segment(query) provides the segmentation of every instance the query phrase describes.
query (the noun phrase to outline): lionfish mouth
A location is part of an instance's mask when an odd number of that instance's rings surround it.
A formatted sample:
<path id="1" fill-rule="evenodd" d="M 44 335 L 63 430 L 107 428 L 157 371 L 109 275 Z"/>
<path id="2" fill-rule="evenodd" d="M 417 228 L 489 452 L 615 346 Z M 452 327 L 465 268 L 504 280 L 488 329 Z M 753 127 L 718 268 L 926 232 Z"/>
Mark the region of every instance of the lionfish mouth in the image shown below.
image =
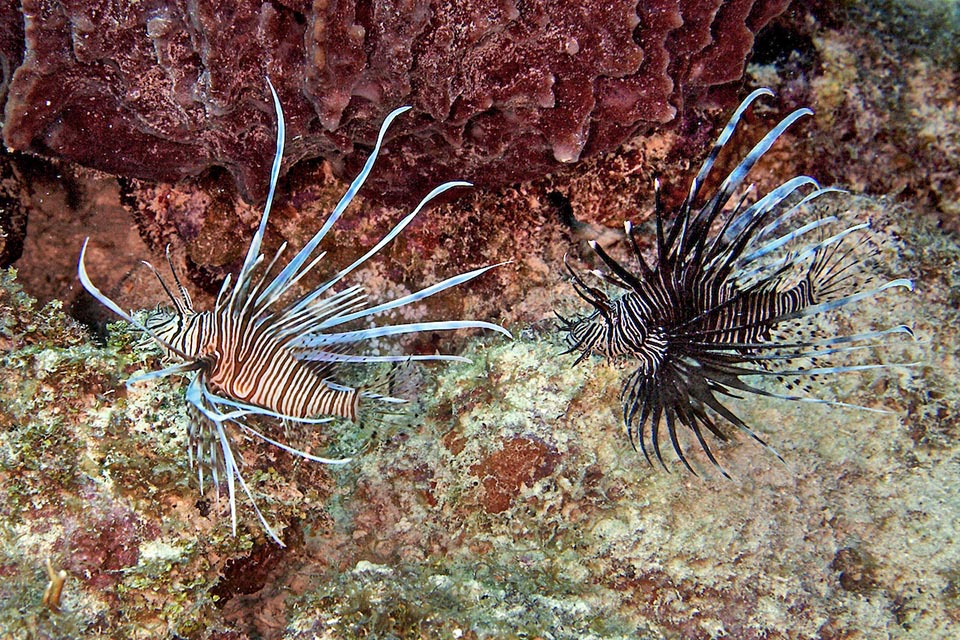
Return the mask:
<path id="1" fill-rule="evenodd" d="M 622 416 L 632 446 L 639 447 L 647 461 L 666 468 L 660 440 L 666 439 L 685 468 L 696 474 L 678 435 L 684 427 L 714 466 L 729 477 L 712 452 L 706 434 L 725 442 L 730 428 L 741 431 L 782 458 L 725 403 L 727 398 L 752 394 L 774 398 L 870 409 L 810 396 L 808 381 L 824 376 L 913 364 L 862 363 L 857 357 L 889 345 L 893 338 L 913 335 L 906 325 L 850 335 L 825 335 L 816 325 L 817 317 L 851 306 L 895 288 L 913 289 L 906 277 L 876 284 L 867 266 L 881 251 L 868 222 L 844 226 L 837 215 L 820 215 L 806 222 L 800 218 L 816 200 L 839 189 L 822 188 L 809 176 L 796 176 L 749 202 L 749 191 L 734 199 L 754 166 L 789 127 L 812 111 L 797 109 L 768 131 L 710 194 L 700 189 L 712 176 L 717 157 L 733 135 L 745 110 L 759 97 L 774 95 L 764 88 L 748 95 L 735 111 L 697 173 L 668 230 L 658 180 L 655 184 L 656 257 L 651 265 L 644 259 L 632 224 L 625 223 L 626 238 L 638 267 L 635 271 L 614 259 L 594 241 L 589 244 L 608 270 L 593 273 L 619 293 L 612 296 L 590 284 L 568 265 L 572 286 L 594 309 L 588 316 L 560 320 L 570 352 L 579 352 L 577 364 L 593 353 L 609 359 L 631 359 L 638 363 L 621 388 Z M 764 380 L 772 378 L 785 384 L 787 393 L 769 390 Z"/>

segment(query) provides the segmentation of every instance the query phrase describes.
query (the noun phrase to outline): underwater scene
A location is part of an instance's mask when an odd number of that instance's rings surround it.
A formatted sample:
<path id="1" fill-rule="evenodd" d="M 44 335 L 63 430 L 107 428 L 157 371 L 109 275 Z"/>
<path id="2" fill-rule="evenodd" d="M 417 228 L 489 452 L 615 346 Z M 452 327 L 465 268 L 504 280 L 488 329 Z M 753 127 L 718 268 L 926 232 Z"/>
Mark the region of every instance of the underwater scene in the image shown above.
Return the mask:
<path id="1" fill-rule="evenodd" d="M 379 638 L 548 639 L 847 639 L 960 637 L 960 339 L 960 2 L 919 0 L 850 2 L 653 0 L 629 1 L 514 0 L 222 3 L 22 0 L 0 7 L 0 359 L 0 640 L 103 638 L 219 640 Z"/>

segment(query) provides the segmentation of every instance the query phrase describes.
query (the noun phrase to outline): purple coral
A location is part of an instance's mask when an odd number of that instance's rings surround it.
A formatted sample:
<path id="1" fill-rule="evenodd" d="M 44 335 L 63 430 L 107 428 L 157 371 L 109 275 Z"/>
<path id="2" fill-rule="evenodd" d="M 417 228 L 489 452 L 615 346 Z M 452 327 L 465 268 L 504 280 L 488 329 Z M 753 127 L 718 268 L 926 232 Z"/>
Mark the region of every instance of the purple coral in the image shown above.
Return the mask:
<path id="1" fill-rule="evenodd" d="M 209 0 L 194 2 L 115 3 L 95 0 L 22 0 L 25 54 L 20 63 L 15 19 L 1 40 L 4 65 L 17 73 L 4 73 L 0 96 L 7 92 L 3 134 L 7 146 L 76 162 L 129 177 L 167 181 L 195 175 L 215 165 L 227 168 L 248 200 L 264 197 L 272 137 L 271 113 L 263 88 L 264 74 L 274 79 L 288 112 L 291 161 L 322 156 L 332 160 L 338 175 L 354 175 L 385 113 L 401 104 L 413 104 L 418 115 L 399 131 L 379 172 L 377 191 L 387 198 L 418 199 L 425 187 L 455 177 L 492 187 L 540 175 L 579 158 L 615 147 L 634 132 L 672 121 L 678 106 L 709 103 L 712 93 L 739 79 L 755 33 L 785 8 L 788 0 L 673 0 L 600 2 L 481 0 L 459 3 L 379 1 L 371 3 L 237 2 L 229 12 Z"/>

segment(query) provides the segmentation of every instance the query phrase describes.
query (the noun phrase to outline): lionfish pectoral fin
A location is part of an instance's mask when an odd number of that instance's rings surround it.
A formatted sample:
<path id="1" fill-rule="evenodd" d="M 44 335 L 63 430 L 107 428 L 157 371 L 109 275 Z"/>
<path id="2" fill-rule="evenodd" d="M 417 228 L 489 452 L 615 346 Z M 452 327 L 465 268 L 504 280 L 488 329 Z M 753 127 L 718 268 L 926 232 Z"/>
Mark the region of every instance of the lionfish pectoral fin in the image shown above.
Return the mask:
<path id="1" fill-rule="evenodd" d="M 642 367 L 638 367 L 628 378 L 621 390 L 620 395 L 622 406 L 623 422 L 631 446 L 636 451 L 638 445 L 648 464 L 655 465 L 647 447 L 645 435 L 645 428 L 652 415 L 656 415 L 656 421 L 659 422 L 660 408 L 659 394 L 656 387 L 656 378 Z"/>
<path id="2" fill-rule="evenodd" d="M 589 358 L 592 352 L 588 349 L 584 349 L 571 366 L 574 367 L 578 365 Z M 567 354 L 579 349 L 579 345 L 575 345 L 574 347 L 563 352 L 563 354 Z"/>
<path id="3" fill-rule="evenodd" d="M 708 382 L 696 371 L 672 368 L 666 375 L 661 375 L 658 384 L 659 392 L 663 397 L 663 412 L 671 445 L 678 458 L 689 472 L 699 477 L 681 443 L 677 428 L 678 423 L 693 433 L 701 449 L 713 465 L 723 475 L 729 479 L 729 474 L 716 459 L 704 435 L 701 426 L 705 427 L 722 442 L 727 440 L 726 436 L 709 417 L 701 401 L 701 395 L 711 393 Z"/>
<path id="4" fill-rule="evenodd" d="M 261 407 L 214 394 L 205 389 L 205 397 L 215 405 L 224 405 L 234 409 L 226 414 L 218 407 L 215 413 L 211 414 L 214 419 L 221 421 L 235 421 L 250 415 L 262 416 L 284 421 L 289 421 L 307 424 L 326 424 L 333 421 L 333 417 L 310 418 L 293 416 Z"/>
<path id="5" fill-rule="evenodd" d="M 755 387 L 750 387 L 750 392 L 756 395 L 782 400 L 824 405 L 836 407 L 889 415 L 894 415 L 898 412 L 890 410 L 839 401 L 793 394 L 785 394 L 768 391 Z"/>
<path id="6" fill-rule="evenodd" d="M 343 465 L 351 462 L 354 458 L 329 458 L 316 456 L 295 448 L 273 439 L 254 429 L 245 423 L 237 421 L 234 421 L 243 431 L 253 436 L 292 454 L 311 461 L 331 465 Z"/>
<path id="7" fill-rule="evenodd" d="M 689 423 L 685 423 L 688 428 L 694 433 L 700 447 L 714 467 L 719 470 L 724 477 L 730 479 L 731 476 L 716 458 L 706 440 L 700 428 L 695 426 L 697 421 L 705 426 L 713 433 L 719 432 L 719 428 L 712 420 L 707 412 L 699 408 L 693 408 Z"/>
<path id="8" fill-rule="evenodd" d="M 323 347 L 294 347 L 291 351 L 296 359 L 309 362 L 326 363 L 355 363 L 360 364 L 383 363 L 393 363 L 409 361 L 439 361 L 462 362 L 471 363 L 470 359 L 462 356 L 439 354 L 396 355 L 380 356 L 349 354 L 339 353 L 330 351 Z"/>
<path id="9" fill-rule="evenodd" d="M 651 412 L 649 421 L 650 429 L 650 440 L 654 454 L 661 468 L 669 472 L 670 470 L 665 461 L 662 454 L 660 444 L 660 429 L 661 419 L 667 410 L 661 402 L 654 402 L 651 408 Z M 643 438 L 642 432 L 638 435 Z"/>
<path id="10" fill-rule="evenodd" d="M 145 373 L 128 378 L 125 385 L 129 387 L 138 383 L 150 380 L 158 379 L 172 375 L 185 374 L 196 371 L 204 365 L 195 361 L 187 361 L 163 369 Z"/>
<path id="11" fill-rule="evenodd" d="M 390 325 L 366 329 L 328 334 L 308 335 L 293 341 L 291 347 L 301 351 L 314 347 L 323 347 L 336 344 L 358 342 L 388 336 L 431 331 L 440 331 L 475 328 L 492 330 L 512 338 L 512 334 L 506 329 L 498 325 L 483 321 L 452 321 L 443 321 Z"/>
<path id="12" fill-rule="evenodd" d="M 676 407 L 665 407 L 664 415 L 668 436 L 672 447 L 677 456 L 687 470 L 695 476 L 699 476 L 688 460 L 678 439 L 676 427 L 679 417 L 676 411 Z M 660 458 L 661 464 L 664 461 Z"/>
<path id="13" fill-rule="evenodd" d="M 753 429 L 748 425 L 736 414 L 727 407 L 711 392 L 701 395 L 700 399 L 703 403 L 728 422 L 747 435 L 774 455 L 780 462 L 785 462 L 783 457 L 770 445 Z"/>
<path id="14" fill-rule="evenodd" d="M 238 483 L 248 498 L 265 532 L 281 547 L 285 546 L 277 534 L 267 521 L 257 504 L 252 492 L 243 477 L 233 453 L 229 438 L 224 427 L 224 420 L 219 419 L 220 411 L 216 409 L 216 403 L 220 398 L 207 390 L 201 375 L 197 375 L 187 389 L 186 398 L 203 416 L 209 420 L 215 431 L 216 438 L 220 446 L 219 451 L 227 484 L 231 516 L 231 524 L 233 535 L 237 534 L 236 484 Z M 213 472 L 217 471 L 217 461 L 213 460 Z"/>

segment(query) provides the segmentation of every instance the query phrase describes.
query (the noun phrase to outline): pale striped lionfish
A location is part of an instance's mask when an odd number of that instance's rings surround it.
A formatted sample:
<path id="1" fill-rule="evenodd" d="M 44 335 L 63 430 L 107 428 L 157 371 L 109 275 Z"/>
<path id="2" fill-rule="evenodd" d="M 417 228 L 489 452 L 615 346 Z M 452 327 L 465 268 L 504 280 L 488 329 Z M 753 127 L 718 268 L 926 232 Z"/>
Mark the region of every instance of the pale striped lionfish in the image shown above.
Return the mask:
<path id="1" fill-rule="evenodd" d="M 622 293 L 611 297 L 568 267 L 576 293 L 594 307 L 589 315 L 572 319 L 560 318 L 570 352 L 580 352 L 577 364 L 593 353 L 618 362 L 638 362 L 621 389 L 622 417 L 631 443 L 652 465 L 654 457 L 665 469 L 660 440 L 665 436 L 687 469 L 694 473 L 677 432 L 682 426 L 691 433 L 712 464 L 724 474 L 705 437 L 707 432 L 723 442 L 728 439 L 725 421 L 770 448 L 725 402 L 746 393 L 783 399 L 856 406 L 810 396 L 810 378 L 894 365 L 846 363 L 852 352 L 883 346 L 892 334 L 913 335 L 907 325 L 851 335 L 818 336 L 810 318 L 853 304 L 895 287 L 913 288 L 910 279 L 897 279 L 875 286 L 862 265 L 880 252 L 867 222 L 844 227 L 835 215 L 823 215 L 807 223 L 796 220 L 813 200 L 838 189 L 822 188 L 809 176 L 796 176 L 751 202 L 743 182 L 755 164 L 792 124 L 812 111 L 797 109 L 768 132 L 724 179 L 714 193 L 700 195 L 717 158 L 734 133 L 745 110 L 760 96 L 774 94 L 765 88 L 752 92 L 737 108 L 696 175 L 669 231 L 665 230 L 659 180 L 655 186 L 656 263 L 651 266 L 644 259 L 631 222 L 625 222 L 626 235 L 640 271 L 631 271 L 594 242 L 590 246 L 610 271 L 590 272 Z M 772 392 L 756 381 L 771 376 L 786 385 L 788 393 Z"/>
<path id="2" fill-rule="evenodd" d="M 320 229 L 287 264 L 280 266 L 285 242 L 266 265 L 260 251 L 280 170 L 284 145 L 284 119 L 279 99 L 268 79 L 277 118 L 277 140 L 265 209 L 235 281 L 225 278 L 212 311 L 197 311 L 174 269 L 167 250 L 167 259 L 177 288 L 174 294 L 153 266 L 145 262 L 158 279 L 173 305 L 173 310 L 157 309 L 141 323 L 95 287 L 86 273 L 84 259 L 88 239 L 84 243 L 78 266 L 79 280 L 91 295 L 180 360 L 178 364 L 131 378 L 127 384 L 174 375 L 185 375 L 191 379 L 185 393 L 191 415 L 189 452 L 191 465 L 196 463 L 202 492 L 205 466 L 210 470 L 216 490 L 226 481 L 234 535 L 237 527 L 235 483 L 245 492 L 266 532 L 283 547 L 281 540 L 267 522 L 242 475 L 231 444 L 237 434 L 257 438 L 303 458 L 320 463 L 343 464 L 351 459 L 327 459 L 296 449 L 252 427 L 249 417 L 265 417 L 280 420 L 286 425 L 318 425 L 340 418 L 355 420 L 365 404 L 391 405 L 405 401 L 391 396 L 382 376 L 367 386 L 352 387 L 335 378 L 346 366 L 433 360 L 462 361 L 467 359 L 451 355 L 368 355 L 355 352 L 352 347 L 386 336 L 468 328 L 487 329 L 510 335 L 503 327 L 483 321 L 446 321 L 388 325 L 348 330 L 344 326 L 418 301 L 478 277 L 498 265 L 491 265 L 461 274 L 394 300 L 370 306 L 360 284 L 336 290 L 336 285 L 395 238 L 431 200 L 450 189 L 470 184 L 453 180 L 436 187 L 370 250 L 302 297 L 288 300 L 295 285 L 320 263 L 326 252 L 317 252 L 318 246 L 346 209 L 370 173 L 391 122 L 411 107 L 396 108 L 382 123 L 374 148 L 362 169 Z"/>

